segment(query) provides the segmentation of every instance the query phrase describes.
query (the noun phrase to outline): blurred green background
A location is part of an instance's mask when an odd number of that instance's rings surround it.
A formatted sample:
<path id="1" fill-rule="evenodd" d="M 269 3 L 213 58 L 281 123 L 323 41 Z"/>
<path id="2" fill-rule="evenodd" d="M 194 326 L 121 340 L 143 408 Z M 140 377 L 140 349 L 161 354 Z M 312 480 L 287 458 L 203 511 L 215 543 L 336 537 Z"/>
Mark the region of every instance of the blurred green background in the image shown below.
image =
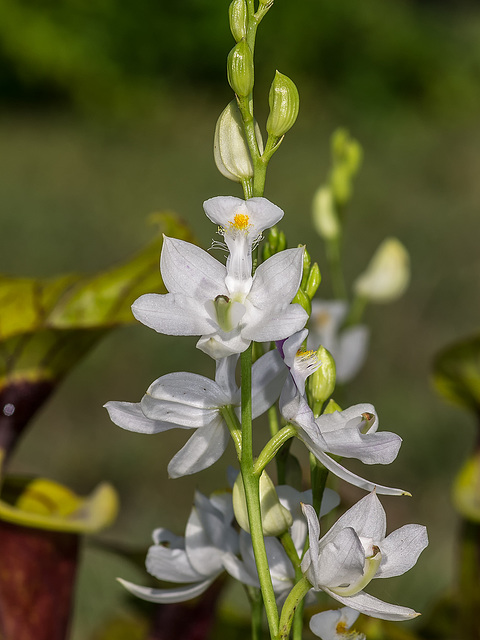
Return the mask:
<path id="1" fill-rule="evenodd" d="M 382 427 L 399 433 L 405 441 L 397 462 L 386 469 L 347 465 L 371 479 L 412 490 L 414 499 L 384 499 L 391 529 L 411 521 L 428 525 L 432 543 L 411 575 L 381 585 L 383 597 L 427 612 L 454 579 L 456 516 L 450 504 L 450 486 L 456 470 L 472 447 L 474 426 L 469 416 L 445 405 L 433 392 L 429 378 L 433 354 L 448 342 L 479 329 L 480 223 L 480 8 L 476 2 L 408 2 L 404 0 L 310 0 L 299 3 L 278 0 L 258 30 L 256 105 L 261 126 L 266 119 L 268 88 L 276 68 L 296 80 L 301 99 L 300 117 L 270 165 L 265 195 L 286 211 L 283 227 L 292 246 L 305 241 L 312 256 L 326 271 L 322 242 L 311 233 L 310 206 L 314 190 L 325 178 L 329 165 L 329 138 L 335 127 L 344 126 L 364 145 L 365 158 L 349 213 L 345 242 L 346 274 L 351 282 L 386 235 L 397 235 L 411 252 L 413 279 L 407 295 L 391 306 L 370 308 L 366 317 L 372 328 L 371 352 L 361 375 L 340 398 L 343 405 L 372 401 L 379 411 Z M 202 201 L 217 194 L 241 195 L 239 186 L 224 179 L 214 166 L 212 149 L 215 120 L 232 96 L 225 77 L 225 58 L 233 43 L 228 27 L 227 1 L 203 0 L 121 2 L 117 0 L 0 0 L 0 133 L 1 271 L 6 274 L 45 276 L 71 271 L 94 272 L 121 260 L 147 243 L 155 230 L 145 222 L 151 212 L 174 209 L 187 221 L 206 249 L 216 231 L 202 213 Z M 47 475 L 86 493 L 102 478 L 111 481 L 121 493 L 122 509 L 118 522 L 103 538 L 147 546 L 152 528 L 162 525 L 182 533 L 196 487 L 207 493 L 224 483 L 226 466 L 235 462 L 232 447 L 216 466 L 192 478 L 167 480 L 166 463 L 185 441 L 183 432 L 149 437 L 122 431 L 110 423 L 102 403 L 112 399 L 138 401 L 151 381 L 169 371 L 190 370 L 207 375 L 214 373 L 211 361 L 192 350 L 196 340 L 160 336 L 139 325 L 113 333 L 72 373 L 36 420 L 13 460 L 12 470 Z M 116 574 L 141 582 L 144 575 L 87 544 L 74 623 L 73 640 L 87 640 L 98 625 L 123 607 L 123 589 L 113 581 Z M 362 495 L 344 484 L 340 489 L 347 505 Z M 330 290 L 327 278 L 318 292 L 328 298 Z"/>

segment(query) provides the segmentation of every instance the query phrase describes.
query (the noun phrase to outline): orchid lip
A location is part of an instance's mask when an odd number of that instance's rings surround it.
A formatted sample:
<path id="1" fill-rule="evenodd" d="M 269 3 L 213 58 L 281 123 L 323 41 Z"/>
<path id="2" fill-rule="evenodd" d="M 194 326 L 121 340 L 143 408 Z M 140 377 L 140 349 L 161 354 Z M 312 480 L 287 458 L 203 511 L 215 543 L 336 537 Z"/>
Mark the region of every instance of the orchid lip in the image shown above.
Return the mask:
<path id="1" fill-rule="evenodd" d="M 340 596 L 353 596 L 366 587 L 375 576 L 382 560 L 382 554 L 378 546 L 373 545 L 373 555 L 365 558 L 364 573 L 360 578 L 346 586 L 341 586 L 329 589 Z"/>

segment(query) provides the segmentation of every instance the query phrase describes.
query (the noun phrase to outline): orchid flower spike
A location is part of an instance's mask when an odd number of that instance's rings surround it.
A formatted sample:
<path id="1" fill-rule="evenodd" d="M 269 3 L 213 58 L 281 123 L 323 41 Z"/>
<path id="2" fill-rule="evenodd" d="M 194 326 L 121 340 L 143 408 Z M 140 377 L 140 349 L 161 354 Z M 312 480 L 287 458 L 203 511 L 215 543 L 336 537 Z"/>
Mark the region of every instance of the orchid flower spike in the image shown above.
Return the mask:
<path id="1" fill-rule="evenodd" d="M 308 522 L 309 540 L 309 548 L 304 557 L 301 565 L 302 571 L 316 591 L 322 590 L 343 604 L 364 614 L 381 619 L 398 621 L 411 619 L 419 615 L 414 610 L 384 602 L 362 591 L 373 578 L 385 578 L 401 575 L 415 565 L 420 554 L 428 543 L 426 528 L 420 525 L 406 525 L 395 531 L 386 537 L 386 519 L 385 512 L 374 491 L 347 511 L 320 540 L 320 524 L 314 509 L 305 503 L 302 508 Z"/>
<path id="2" fill-rule="evenodd" d="M 186 528 L 185 537 L 180 537 L 162 528 L 155 530 L 153 534 L 154 545 L 149 548 L 146 561 L 147 571 L 156 578 L 162 581 L 187 584 L 178 588 L 157 589 L 137 585 L 122 579 L 117 579 L 128 591 L 142 599 L 158 603 L 169 603 L 182 602 L 193 598 L 203 593 L 223 571 L 223 559 L 225 555 L 238 553 L 238 535 L 232 526 L 233 512 L 230 493 L 214 494 L 209 498 L 196 491 L 194 504 Z"/>
<path id="3" fill-rule="evenodd" d="M 312 632 L 323 640 L 366 640 L 365 634 L 350 629 L 361 613 L 347 607 L 343 607 L 336 610 L 323 611 L 311 617 L 309 625 Z"/>
<path id="4" fill-rule="evenodd" d="M 255 240 L 263 230 L 277 221 L 284 212 L 264 198 L 254 198 L 245 202 L 234 198 L 213 199 L 206 202 L 205 208 L 210 218 L 220 224 L 230 252 L 226 267 L 197 246 L 181 240 L 164 237 L 160 264 L 163 281 L 169 293 L 163 295 L 147 293 L 136 300 L 132 307 L 133 314 L 139 321 L 161 333 L 172 335 L 201 335 L 196 347 L 216 359 L 245 351 L 252 341 L 265 342 L 284 339 L 304 326 L 308 316 L 299 304 L 290 304 L 298 290 L 302 277 L 304 248 L 288 249 L 276 254 L 260 265 L 252 277 L 251 270 L 251 251 Z"/>
<path id="5" fill-rule="evenodd" d="M 235 372 L 238 354 L 217 361 L 215 381 L 193 373 L 178 372 L 165 375 L 154 381 L 140 403 L 118 402 L 109 402 L 105 405 L 112 421 L 123 429 L 150 434 L 162 432 L 175 428 L 196 430 L 185 446 L 173 457 L 168 466 L 168 474 L 174 478 L 195 473 L 210 466 L 219 459 L 224 452 L 230 439 L 229 432 L 222 410 L 231 406 L 239 417 L 241 395 L 235 379 Z M 277 351 L 270 351 L 257 360 L 252 367 L 252 414 L 254 418 L 264 413 L 277 400 L 286 376 L 286 369 Z"/>
<path id="6" fill-rule="evenodd" d="M 348 311 L 348 306 L 346 302 L 341 300 L 325 301 L 316 299 L 312 301 L 312 309 L 309 324 L 310 332 L 307 345 L 309 349 L 316 349 L 321 344 L 331 353 L 335 360 L 336 368 L 336 378 L 339 383 L 345 383 L 353 379 L 360 370 L 364 363 L 367 355 L 369 339 L 369 330 L 364 324 L 341 328 Z"/>

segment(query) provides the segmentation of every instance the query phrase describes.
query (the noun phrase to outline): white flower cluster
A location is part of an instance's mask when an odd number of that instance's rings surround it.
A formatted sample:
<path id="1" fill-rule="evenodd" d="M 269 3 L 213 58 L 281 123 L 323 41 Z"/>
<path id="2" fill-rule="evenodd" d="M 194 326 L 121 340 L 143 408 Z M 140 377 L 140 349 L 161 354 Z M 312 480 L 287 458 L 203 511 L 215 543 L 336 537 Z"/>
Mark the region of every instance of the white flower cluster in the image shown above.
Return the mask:
<path id="1" fill-rule="evenodd" d="M 276 488 L 280 502 L 293 515 L 290 531 L 303 571 L 313 591 L 322 590 L 349 608 L 340 612 L 327 612 L 311 619 L 311 629 L 322 638 L 340 638 L 342 629 L 347 631 L 356 619 L 348 611 L 352 610 L 388 620 L 405 620 L 417 615 L 413 610 L 382 602 L 362 591 L 372 579 L 400 575 L 412 567 L 428 542 L 424 526 L 410 524 L 386 536 L 385 513 L 376 494 L 401 495 L 407 492 L 369 482 L 346 469 L 330 455 L 359 459 L 366 464 L 388 464 L 396 458 L 402 439 L 394 433 L 378 431 L 378 416 L 372 404 L 361 404 L 315 417 L 310 407 L 305 390 L 306 379 L 321 366 L 316 351 L 305 351 L 307 312 L 298 304 L 292 304 L 302 279 L 304 248 L 286 249 L 269 258 L 252 273 L 252 251 L 263 231 L 279 222 L 284 212 L 264 198 L 252 198 L 246 201 L 231 197 L 217 197 L 204 202 L 205 213 L 219 228 L 228 251 L 226 266 L 193 244 L 165 237 L 160 262 L 162 278 L 169 293 L 144 295 L 133 304 L 133 314 L 144 324 L 168 335 L 199 335 L 197 347 L 216 360 L 215 380 L 188 372 L 170 373 L 155 380 L 139 403 L 109 402 L 106 407 L 113 422 L 127 430 L 151 434 L 175 428 L 195 430 L 183 448 L 171 460 L 167 470 L 172 478 L 201 471 L 216 462 L 224 452 L 230 438 L 229 413 L 241 417 L 241 393 L 235 375 L 238 357 L 253 342 L 277 344 L 254 363 L 252 370 L 252 418 L 264 414 L 277 400 L 284 421 L 328 471 L 370 493 L 340 518 L 321 539 L 319 519 L 308 496 L 285 486 Z M 232 527 L 233 513 L 231 494 L 217 494 L 208 499 L 198 492 L 183 539 L 163 529 L 157 529 L 147 559 L 147 570 L 158 579 L 184 585 L 173 589 L 152 589 L 121 581 L 128 589 L 140 597 L 157 602 L 178 602 L 200 595 L 223 570 L 245 584 L 259 587 L 250 534 Z M 282 603 L 295 583 L 295 569 L 277 538 L 267 536 L 265 543 L 276 600 Z M 327 347 L 344 355 L 355 345 L 353 362 L 340 364 L 346 380 L 361 366 L 368 333 L 362 328 L 339 339 L 323 327 Z M 321 515 L 337 505 L 335 496 L 327 490 L 323 499 Z M 344 308 L 331 310 L 338 317 L 345 313 Z M 308 524 L 309 548 L 304 552 Z"/>

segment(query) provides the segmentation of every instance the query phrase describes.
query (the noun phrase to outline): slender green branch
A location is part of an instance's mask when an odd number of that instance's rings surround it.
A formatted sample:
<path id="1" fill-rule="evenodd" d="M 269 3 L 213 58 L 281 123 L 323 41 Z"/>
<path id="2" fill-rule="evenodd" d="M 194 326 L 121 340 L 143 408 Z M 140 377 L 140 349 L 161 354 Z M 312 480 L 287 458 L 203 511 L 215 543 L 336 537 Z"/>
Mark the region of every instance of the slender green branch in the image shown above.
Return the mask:
<path id="1" fill-rule="evenodd" d="M 276 435 L 280 429 L 276 405 L 272 405 L 268 411 L 268 417 L 269 421 L 270 433 L 272 437 Z"/>
<path id="2" fill-rule="evenodd" d="M 261 516 L 259 492 L 259 478 L 253 471 L 252 415 L 252 403 L 251 390 L 252 374 L 251 370 L 252 364 L 252 345 L 241 355 L 242 440 L 241 471 L 244 485 L 252 543 L 264 604 L 272 640 L 276 639 L 278 632 L 278 614 L 268 562 L 263 534 Z"/>
<path id="3" fill-rule="evenodd" d="M 221 408 L 220 412 L 226 423 L 228 427 L 235 446 L 236 451 L 238 459 L 241 460 L 242 448 L 242 436 L 241 425 L 235 413 L 233 406 L 229 405 Z"/>
<path id="4" fill-rule="evenodd" d="M 254 464 L 254 474 L 260 477 L 260 475 L 267 465 L 275 456 L 284 443 L 297 434 L 296 428 L 292 424 L 288 424 L 278 431 L 267 443 Z"/>
<path id="5" fill-rule="evenodd" d="M 287 532 L 281 536 L 280 540 L 290 560 L 295 571 L 295 577 L 297 582 L 301 581 L 303 577 L 301 569 L 301 560 L 289 532 Z M 294 614 L 292 632 L 293 630 L 293 640 L 302 640 L 303 628 L 303 617 L 304 601 L 302 600 L 297 606 Z"/>
<path id="6" fill-rule="evenodd" d="M 263 600 L 260 590 L 254 587 L 248 585 L 245 587 L 251 608 L 251 620 L 252 640 L 262 640 L 263 633 L 262 632 L 263 608 Z"/>
<path id="7" fill-rule="evenodd" d="M 312 587 L 311 583 L 303 576 L 295 585 L 287 597 L 281 613 L 278 640 L 287 640 L 289 637 L 292 624 L 295 612 L 298 606 L 308 592 Z"/>

